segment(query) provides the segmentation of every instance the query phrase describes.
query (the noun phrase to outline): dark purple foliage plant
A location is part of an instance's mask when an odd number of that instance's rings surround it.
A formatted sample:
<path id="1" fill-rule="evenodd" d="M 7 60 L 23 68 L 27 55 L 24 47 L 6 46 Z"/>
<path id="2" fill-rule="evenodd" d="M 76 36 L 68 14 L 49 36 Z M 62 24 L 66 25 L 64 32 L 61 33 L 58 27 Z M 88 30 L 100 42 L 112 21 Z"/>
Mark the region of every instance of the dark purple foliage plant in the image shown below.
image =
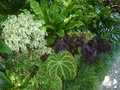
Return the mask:
<path id="1" fill-rule="evenodd" d="M 95 37 L 91 40 L 87 42 L 85 42 L 86 36 L 85 34 L 81 34 L 83 35 L 81 36 L 80 37 L 75 34 L 74 34 L 71 36 L 67 35 L 63 37 L 58 37 L 55 42 L 52 46 L 52 49 L 57 53 L 62 50 L 67 50 L 73 54 L 73 55 L 78 54 L 79 51 L 78 50 L 79 47 L 81 47 L 81 51 L 80 51 L 85 59 L 86 61 L 93 62 L 100 60 L 99 53 L 105 53 L 109 51 L 110 51 L 111 47 L 110 43 L 106 39 L 98 38 L 100 37 Z"/>

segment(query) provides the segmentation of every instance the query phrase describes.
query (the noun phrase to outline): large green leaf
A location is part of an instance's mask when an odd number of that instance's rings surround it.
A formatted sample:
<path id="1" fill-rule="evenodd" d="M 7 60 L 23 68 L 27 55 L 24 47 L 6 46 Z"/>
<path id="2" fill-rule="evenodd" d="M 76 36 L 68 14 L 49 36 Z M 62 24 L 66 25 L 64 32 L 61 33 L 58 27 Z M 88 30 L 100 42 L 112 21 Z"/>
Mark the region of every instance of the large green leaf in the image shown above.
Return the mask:
<path id="1" fill-rule="evenodd" d="M 10 81 L 9 80 L 4 74 L 5 73 L 0 72 L 0 90 L 4 89 L 10 85 Z"/>
<path id="2" fill-rule="evenodd" d="M 74 7 L 76 5 L 76 1 L 68 2 L 70 1 L 66 2 L 67 5 L 68 3 L 67 7 L 65 4 L 64 6 L 60 14 L 60 15 L 64 15 L 66 18 L 70 12 Z"/>
<path id="3" fill-rule="evenodd" d="M 44 18 L 43 12 L 42 11 L 40 7 L 38 2 L 34 0 L 30 0 L 30 5 L 33 10 L 34 11 L 36 15 L 40 16 L 40 18 Z"/>
<path id="4" fill-rule="evenodd" d="M 51 77 L 55 76 L 53 75 L 58 75 L 60 77 L 65 80 L 69 80 L 75 78 L 76 74 L 77 64 L 75 60 L 75 59 L 70 52 L 66 51 L 62 50 L 64 51 L 60 51 L 58 54 L 54 53 L 49 56 L 46 62 L 47 62 L 47 69 L 50 76 Z"/>
<path id="5" fill-rule="evenodd" d="M 0 41 L 0 53 L 10 53 L 11 51 L 9 47 L 1 40 Z"/>
<path id="6" fill-rule="evenodd" d="M 4 15 L 0 14 L 0 23 L 6 19 L 7 15 Z"/>
<path id="7" fill-rule="evenodd" d="M 4 59 L 0 59 L 0 70 L 6 70 L 6 66 L 5 65 L 6 61 Z"/>

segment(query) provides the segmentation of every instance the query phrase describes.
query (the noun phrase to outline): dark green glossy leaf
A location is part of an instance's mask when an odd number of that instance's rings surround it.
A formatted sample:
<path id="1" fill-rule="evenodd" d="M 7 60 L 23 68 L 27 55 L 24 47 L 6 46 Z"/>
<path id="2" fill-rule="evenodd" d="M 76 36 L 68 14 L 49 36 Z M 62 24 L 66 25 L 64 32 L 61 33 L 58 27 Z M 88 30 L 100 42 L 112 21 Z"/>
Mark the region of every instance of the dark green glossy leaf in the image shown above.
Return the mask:
<path id="1" fill-rule="evenodd" d="M 0 41 L 0 53 L 10 53 L 11 51 L 9 47 L 1 40 Z"/>

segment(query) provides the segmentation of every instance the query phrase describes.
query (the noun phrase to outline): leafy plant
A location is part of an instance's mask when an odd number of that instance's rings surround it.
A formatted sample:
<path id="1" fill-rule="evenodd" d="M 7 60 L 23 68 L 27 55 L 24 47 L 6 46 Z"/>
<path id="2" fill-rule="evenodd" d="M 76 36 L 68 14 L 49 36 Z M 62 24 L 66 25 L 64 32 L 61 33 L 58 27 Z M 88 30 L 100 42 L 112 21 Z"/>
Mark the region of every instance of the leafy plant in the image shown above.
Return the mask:
<path id="1" fill-rule="evenodd" d="M 67 50 L 73 54 L 74 55 L 78 53 L 78 49 L 80 45 L 81 47 L 83 44 L 84 43 L 89 41 L 93 36 L 90 32 L 85 32 L 75 31 L 77 32 L 73 31 L 71 31 L 67 32 L 67 36 L 66 34 L 63 38 L 61 37 L 57 37 L 56 41 L 55 42 L 52 46 L 52 49 L 56 52 L 58 52 L 62 50 Z"/>
<path id="2" fill-rule="evenodd" d="M 86 60 L 90 62 L 94 62 L 101 59 L 100 58 L 98 55 L 98 52 L 101 53 L 109 52 L 111 50 L 111 46 L 109 42 L 107 40 L 103 39 L 96 37 L 98 38 L 93 38 L 95 39 L 91 40 L 87 43 L 83 44 L 82 49 L 81 51 Z"/>
<path id="3" fill-rule="evenodd" d="M 41 65 L 40 61 L 35 60 L 33 61 L 29 60 L 26 56 L 18 56 L 14 58 L 9 58 L 9 60 L 7 60 L 7 62 L 9 66 L 8 67 L 7 66 L 8 70 L 6 70 L 6 73 L 9 79 L 10 79 L 11 85 L 10 84 L 9 89 L 16 89 L 25 88 L 26 84 L 27 86 L 28 84 L 32 78 L 36 75 L 36 73 L 39 68 L 38 66 Z M 32 85 L 31 86 L 32 88 Z"/>
<path id="4" fill-rule="evenodd" d="M 103 0 L 103 2 L 105 6 L 109 6 L 112 10 L 112 12 L 119 13 L 120 15 L 120 9 L 118 8 L 120 8 L 119 4 L 120 4 L 119 0 L 113 0 L 115 1 L 111 0 Z"/>
<path id="5" fill-rule="evenodd" d="M 5 71 L 6 69 L 6 65 L 5 67 L 6 62 L 3 58 L 1 59 L 0 60 L 0 69 L 1 71 Z M 0 57 L 1 57 L 1 56 L 0 55 Z"/>
<path id="6" fill-rule="evenodd" d="M 10 83 L 9 79 L 6 77 L 4 73 L 0 72 L 0 89 L 3 90 L 8 87 L 9 87 Z"/>
<path id="7" fill-rule="evenodd" d="M 0 1 L 0 11 L 1 9 L 0 14 L 6 15 L 9 14 L 14 14 L 24 7 L 25 7 L 25 3 L 26 5 L 25 0 L 3 0 L 5 1 Z"/>
<path id="8" fill-rule="evenodd" d="M 34 20 L 35 16 L 28 11 L 23 13 L 22 13 L 17 16 L 18 15 L 10 15 L 7 20 L 6 20 L 0 25 L 3 26 L 3 29 L 1 37 L 4 39 L 5 43 L 9 46 L 12 51 L 18 54 L 21 53 L 28 54 L 29 57 L 30 55 L 30 53 L 33 52 L 39 52 L 39 55 L 35 58 L 38 58 L 46 53 L 47 53 L 47 54 L 51 52 L 51 49 L 46 46 L 47 43 L 45 39 L 44 39 L 47 33 L 45 29 L 40 29 L 38 28 L 44 24 L 44 21 L 42 20 Z"/>
<path id="9" fill-rule="evenodd" d="M 79 0 L 78 3 L 78 5 L 76 5 L 76 10 L 75 12 L 80 15 L 76 18 L 79 19 L 84 23 L 84 25 L 79 27 L 78 30 L 86 31 L 87 30 L 91 31 L 92 33 L 97 35 L 98 36 L 102 38 L 104 38 L 113 42 L 117 42 L 115 41 L 120 38 L 118 37 L 120 36 L 117 28 L 117 30 L 115 29 L 116 23 L 117 25 L 119 21 L 115 21 L 114 19 L 116 18 L 119 19 L 119 17 L 114 17 L 113 13 L 110 12 L 112 12 L 110 8 L 111 7 L 105 6 L 104 6 L 102 2 L 98 0 L 86 0 L 82 1 L 84 0 Z M 115 18 L 112 18 L 113 17 Z"/>
<path id="10" fill-rule="evenodd" d="M 57 3 L 48 3 L 44 0 L 41 0 L 40 4 L 34 0 L 30 0 L 30 5 L 33 10 L 38 17 L 43 19 L 44 21 L 45 19 L 46 24 L 44 28 L 46 27 L 47 28 L 48 36 L 47 38 L 49 42 L 47 43 L 51 44 L 53 43 L 57 35 L 60 36 L 64 37 L 63 36 L 65 35 L 65 31 L 73 28 L 74 27 L 83 25 L 84 24 L 80 21 L 74 21 L 73 17 L 74 18 L 78 16 L 77 14 L 71 14 L 70 12 L 73 10 L 76 3 L 75 1 L 69 2 L 65 5 L 64 4 L 60 5 Z"/>
<path id="11" fill-rule="evenodd" d="M 29 61 L 28 57 L 24 56 L 18 56 L 14 58 L 9 58 L 9 60 L 7 60 L 8 65 L 7 67 L 6 74 L 10 81 L 10 85 L 6 88 L 9 89 L 42 89 L 46 90 L 50 89 L 55 90 L 61 90 L 62 86 L 62 82 L 61 78 L 55 75 L 54 77 L 50 78 L 46 70 L 46 65 L 47 67 L 46 63 L 44 63 L 41 61 L 34 59 L 34 56 L 31 61 L 30 59 Z"/>
<path id="12" fill-rule="evenodd" d="M 100 89 L 100 85 L 102 81 L 103 81 L 105 76 L 109 71 L 111 68 L 111 67 L 114 63 L 115 62 L 120 59 L 117 57 L 119 57 L 120 49 L 120 44 L 117 45 L 114 45 L 112 46 L 112 50 L 108 53 L 104 54 L 104 53 L 99 54 L 100 56 L 100 61 L 90 64 L 92 63 L 83 62 L 82 59 L 78 58 L 79 60 L 79 67 L 78 71 L 79 70 L 77 75 L 75 79 L 76 80 L 74 80 L 68 82 L 64 82 L 63 85 L 64 85 L 63 89 L 66 90 L 98 90 Z M 79 58 L 79 55 L 78 56 Z"/>
<path id="13" fill-rule="evenodd" d="M 69 80 L 74 79 L 76 75 L 77 65 L 77 64 L 73 56 L 67 51 L 60 51 L 58 54 L 54 53 L 50 55 L 46 61 L 48 63 L 46 67 L 48 72 L 51 78 L 52 77 L 55 75 L 59 75 L 58 76 L 65 80 Z"/>
<path id="14" fill-rule="evenodd" d="M 60 77 L 56 75 L 53 79 L 53 81 L 50 88 L 52 90 L 62 90 L 62 81 Z"/>
<path id="15" fill-rule="evenodd" d="M 87 37 L 87 33 L 81 33 L 80 37 L 79 35 L 75 35 L 77 34 L 75 33 L 74 32 L 72 36 L 68 36 L 70 35 L 63 37 L 65 38 L 59 37 L 57 38 L 55 43 L 54 43 L 52 47 L 55 52 L 58 52 L 62 50 L 66 50 L 72 53 L 73 55 L 81 53 L 84 57 L 85 59 L 86 60 L 90 62 L 94 62 L 101 59 L 99 57 L 98 54 L 99 53 L 105 53 L 110 51 L 111 49 L 111 45 L 108 40 L 97 37 L 92 38 L 94 37 L 92 36 L 91 35 L 91 39 L 87 40 L 86 37 Z M 88 34 L 89 36 L 89 33 Z"/>
<path id="16" fill-rule="evenodd" d="M 6 19 L 6 15 L 4 15 L 0 14 L 0 23 L 1 23 Z"/>

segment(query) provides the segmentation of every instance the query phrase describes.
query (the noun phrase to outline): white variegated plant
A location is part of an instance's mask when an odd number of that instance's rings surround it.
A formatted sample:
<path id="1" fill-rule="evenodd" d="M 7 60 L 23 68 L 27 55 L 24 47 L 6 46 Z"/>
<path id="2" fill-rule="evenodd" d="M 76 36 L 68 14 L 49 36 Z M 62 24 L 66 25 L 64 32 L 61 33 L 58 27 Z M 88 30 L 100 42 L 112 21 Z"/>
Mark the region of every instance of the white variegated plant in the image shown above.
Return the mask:
<path id="1" fill-rule="evenodd" d="M 36 16 L 32 14 L 28 11 L 23 13 L 22 13 L 18 15 L 12 15 L 8 16 L 8 17 L 1 25 L 3 28 L 2 34 L 2 38 L 4 38 L 5 43 L 9 46 L 12 51 L 17 52 L 21 51 L 23 53 L 28 53 L 30 49 L 32 52 L 35 51 L 37 48 L 37 53 L 38 51 L 40 55 L 44 55 L 46 53 L 50 53 L 51 51 L 51 49 L 47 47 L 46 46 L 47 42 L 46 44 L 45 35 L 46 37 L 47 33 L 45 29 L 40 29 L 40 25 L 41 27 L 44 23 L 45 24 L 44 20 L 40 20 L 34 19 L 35 17 Z"/>

